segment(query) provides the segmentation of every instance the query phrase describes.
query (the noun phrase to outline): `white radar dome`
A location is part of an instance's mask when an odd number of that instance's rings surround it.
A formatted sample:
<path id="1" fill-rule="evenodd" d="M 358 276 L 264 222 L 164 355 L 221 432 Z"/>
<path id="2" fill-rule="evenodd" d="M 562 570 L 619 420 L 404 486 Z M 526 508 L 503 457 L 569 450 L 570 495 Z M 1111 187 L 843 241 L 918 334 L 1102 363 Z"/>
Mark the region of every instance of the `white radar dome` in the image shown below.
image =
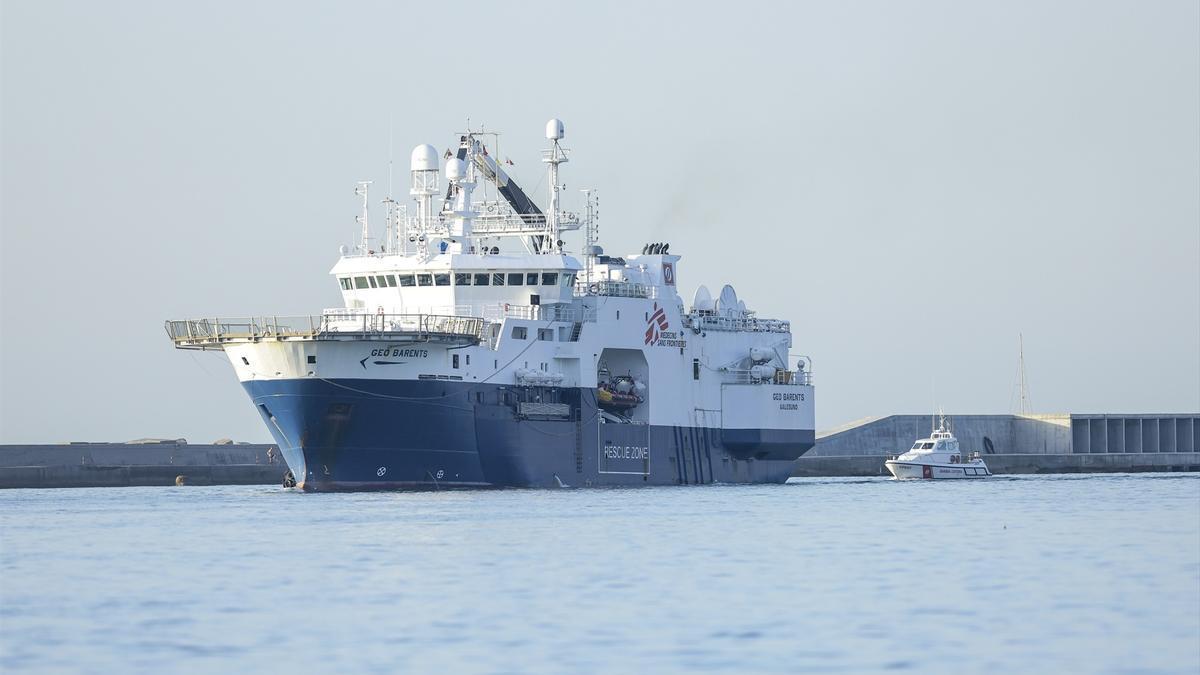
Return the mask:
<path id="1" fill-rule="evenodd" d="M 464 161 L 455 157 L 451 157 L 447 162 L 445 172 L 448 179 L 454 181 L 463 179 L 466 175 L 466 166 Z"/>
<path id="2" fill-rule="evenodd" d="M 705 285 L 700 285 L 694 296 L 693 305 L 693 309 L 700 311 L 710 312 L 715 309 L 715 304 L 710 292 Z"/>
<path id="3" fill-rule="evenodd" d="M 411 155 L 411 171 L 439 171 L 439 158 L 437 150 L 431 145 L 427 144 L 423 144 L 414 148 Z"/>
<path id="4" fill-rule="evenodd" d="M 557 140 L 564 138 L 564 125 L 562 121 L 556 118 L 548 121 L 546 125 L 546 139 Z"/>
<path id="5" fill-rule="evenodd" d="M 717 308 L 719 312 L 725 315 L 733 315 L 739 311 L 739 301 L 735 292 L 732 286 L 727 284 L 722 289 L 717 302 Z"/>

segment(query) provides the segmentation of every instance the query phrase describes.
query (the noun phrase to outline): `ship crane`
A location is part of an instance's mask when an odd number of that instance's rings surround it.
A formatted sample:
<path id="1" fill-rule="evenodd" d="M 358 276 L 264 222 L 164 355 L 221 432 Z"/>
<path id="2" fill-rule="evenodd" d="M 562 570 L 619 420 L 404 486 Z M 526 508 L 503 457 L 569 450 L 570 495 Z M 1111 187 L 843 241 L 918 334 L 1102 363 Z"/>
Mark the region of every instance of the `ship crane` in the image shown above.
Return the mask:
<path id="1" fill-rule="evenodd" d="M 548 217 L 487 152 L 482 143 L 473 133 L 469 132 L 460 136 L 460 143 L 455 157 L 464 162 L 468 162 L 491 183 L 496 186 L 499 193 L 524 223 L 531 227 L 545 227 Z M 530 237 L 532 250 L 541 251 L 544 244 L 545 235 L 535 235 Z M 450 210 L 454 194 L 454 187 L 449 185 L 444 201 L 444 210 Z"/>

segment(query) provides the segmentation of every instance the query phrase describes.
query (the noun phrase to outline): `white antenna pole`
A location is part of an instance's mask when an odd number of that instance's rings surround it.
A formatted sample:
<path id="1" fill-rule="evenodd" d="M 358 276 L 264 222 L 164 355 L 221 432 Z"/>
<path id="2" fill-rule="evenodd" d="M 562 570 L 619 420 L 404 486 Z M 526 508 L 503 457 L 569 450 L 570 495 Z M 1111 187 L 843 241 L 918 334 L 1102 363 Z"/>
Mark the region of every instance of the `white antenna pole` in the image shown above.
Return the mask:
<path id="1" fill-rule="evenodd" d="M 546 218 L 547 240 L 543 242 L 543 253 L 549 253 L 555 250 L 560 236 L 559 225 L 560 187 L 558 180 L 558 168 L 560 164 L 568 161 L 565 152 L 561 147 L 558 141 L 564 137 L 564 126 L 560 119 L 551 119 L 546 126 L 546 138 L 552 142 L 549 150 L 544 152 L 543 161 L 550 165 L 549 174 L 550 203 Z"/>
<path id="2" fill-rule="evenodd" d="M 597 215 L 595 209 L 595 201 L 592 189 L 586 188 L 581 190 L 585 197 L 586 209 L 585 234 L 583 255 L 585 262 L 585 269 L 584 282 L 591 282 L 595 257 L 595 246 L 598 239 L 596 229 L 595 220 Z"/>
<path id="3" fill-rule="evenodd" d="M 362 214 L 356 219 L 362 226 L 361 242 L 360 247 L 363 252 L 369 252 L 369 231 L 368 216 L 369 212 L 368 189 L 373 181 L 359 181 L 355 190 L 356 195 L 362 197 Z"/>
<path id="4" fill-rule="evenodd" d="M 1020 397 L 1019 410 L 1021 414 L 1030 414 L 1032 409 L 1029 392 L 1023 353 L 1023 334 L 1019 332 L 1019 385 Z"/>

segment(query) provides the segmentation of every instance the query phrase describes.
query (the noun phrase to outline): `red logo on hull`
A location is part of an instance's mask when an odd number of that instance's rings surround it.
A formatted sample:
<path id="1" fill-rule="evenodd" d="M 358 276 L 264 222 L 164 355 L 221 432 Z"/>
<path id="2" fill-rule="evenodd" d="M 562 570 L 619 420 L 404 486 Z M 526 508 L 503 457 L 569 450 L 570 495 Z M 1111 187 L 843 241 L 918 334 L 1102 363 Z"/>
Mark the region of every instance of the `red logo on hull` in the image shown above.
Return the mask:
<path id="1" fill-rule="evenodd" d="M 645 335 L 645 344 L 652 346 L 658 342 L 660 335 L 660 331 L 664 331 L 669 328 L 669 324 L 666 318 L 664 309 L 659 307 L 654 302 L 653 312 L 649 315 L 648 324 Z"/>

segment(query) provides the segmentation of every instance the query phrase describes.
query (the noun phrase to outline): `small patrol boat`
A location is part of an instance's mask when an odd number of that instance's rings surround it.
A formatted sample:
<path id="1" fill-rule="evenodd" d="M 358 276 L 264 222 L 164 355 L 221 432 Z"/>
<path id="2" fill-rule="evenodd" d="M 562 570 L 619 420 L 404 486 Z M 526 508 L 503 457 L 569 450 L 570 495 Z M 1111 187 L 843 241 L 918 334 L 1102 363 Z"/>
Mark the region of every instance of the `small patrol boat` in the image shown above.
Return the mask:
<path id="1" fill-rule="evenodd" d="M 960 450 L 959 442 L 948 429 L 943 414 L 938 428 L 927 438 L 918 439 L 910 450 L 898 456 L 889 457 L 885 462 L 885 466 L 896 479 L 947 479 L 984 478 L 992 475 L 978 452 L 967 455 Z"/>

